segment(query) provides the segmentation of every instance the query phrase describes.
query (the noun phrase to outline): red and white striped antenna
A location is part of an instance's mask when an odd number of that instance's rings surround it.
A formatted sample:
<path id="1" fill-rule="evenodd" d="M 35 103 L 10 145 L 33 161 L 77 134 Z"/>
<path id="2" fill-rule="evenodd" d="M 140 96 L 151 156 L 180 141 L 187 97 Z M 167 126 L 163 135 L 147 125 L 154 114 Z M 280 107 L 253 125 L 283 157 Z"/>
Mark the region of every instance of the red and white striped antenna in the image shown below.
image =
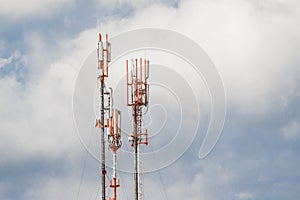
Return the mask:
<path id="1" fill-rule="evenodd" d="M 117 162 L 116 154 L 117 150 L 121 147 L 121 112 L 118 110 L 113 108 L 113 92 L 112 88 L 106 89 L 105 81 L 109 74 L 108 72 L 109 64 L 111 61 L 111 45 L 108 39 L 108 35 L 106 33 L 105 42 L 102 41 L 102 36 L 99 32 L 97 54 L 98 58 L 98 77 L 97 77 L 100 82 L 100 119 L 97 120 L 97 127 L 101 129 L 100 137 L 101 149 L 101 200 L 107 200 L 106 193 L 106 152 L 105 131 L 108 131 L 108 141 L 113 157 L 113 173 L 112 178 L 109 185 L 113 189 L 114 193 L 113 197 L 109 197 L 109 200 L 117 200 L 117 188 L 120 187 L 120 180 L 116 176 L 116 160 Z"/>
<path id="2" fill-rule="evenodd" d="M 126 60 L 126 105 L 132 107 L 133 125 L 133 131 L 129 140 L 131 141 L 131 145 L 134 149 L 134 200 L 143 200 L 143 181 L 142 177 L 143 173 L 142 158 L 142 150 L 140 146 L 143 144 L 148 145 L 148 137 L 147 128 L 143 133 L 142 126 L 143 108 L 148 107 L 149 97 L 149 86 L 148 82 L 149 74 L 149 61 L 145 59 L 140 58 L 131 61 L 132 67 L 130 73 L 128 67 L 128 60 Z"/>

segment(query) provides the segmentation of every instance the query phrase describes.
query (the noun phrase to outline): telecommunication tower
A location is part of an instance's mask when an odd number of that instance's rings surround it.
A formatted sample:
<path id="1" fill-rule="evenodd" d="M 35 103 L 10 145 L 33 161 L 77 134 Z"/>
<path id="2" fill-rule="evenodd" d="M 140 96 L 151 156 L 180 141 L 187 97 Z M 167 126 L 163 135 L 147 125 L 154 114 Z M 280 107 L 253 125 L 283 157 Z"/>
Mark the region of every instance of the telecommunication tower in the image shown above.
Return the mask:
<path id="1" fill-rule="evenodd" d="M 109 185 L 115 191 L 113 192 L 114 196 L 109 198 L 109 200 L 117 200 L 117 188 L 120 187 L 120 180 L 116 176 L 116 154 L 117 150 L 121 147 L 121 112 L 113 107 L 113 92 L 112 88 L 107 89 L 105 83 L 106 78 L 108 78 L 108 72 L 109 64 L 111 60 L 111 45 L 108 40 L 108 36 L 106 33 L 106 40 L 104 43 L 102 40 L 102 36 L 103 35 L 99 34 L 98 46 L 97 50 L 98 62 L 98 74 L 97 78 L 100 83 L 100 119 L 97 120 L 97 127 L 101 129 L 100 137 L 101 149 L 101 199 L 106 200 L 106 151 L 105 132 L 108 131 L 107 138 L 113 157 L 113 173 L 112 178 Z"/>
<path id="2" fill-rule="evenodd" d="M 126 60 L 126 105 L 132 107 L 133 131 L 129 139 L 134 150 L 134 200 L 143 200 L 143 181 L 142 176 L 143 172 L 142 159 L 142 150 L 140 146 L 143 144 L 148 145 L 148 137 L 147 128 L 144 133 L 142 130 L 142 123 L 143 109 L 148 107 L 149 97 L 149 86 L 148 82 L 149 74 L 149 61 L 145 59 L 140 58 L 140 59 L 131 60 L 132 68 L 130 72 L 128 70 L 128 60 Z"/>
<path id="3" fill-rule="evenodd" d="M 109 187 L 113 188 L 113 196 L 108 198 L 108 200 L 117 200 L 117 188 L 120 187 L 120 179 L 117 178 L 116 170 L 117 160 L 117 150 L 122 146 L 121 135 L 121 111 L 113 107 L 113 89 L 111 88 L 107 89 L 105 83 L 107 77 L 108 79 L 108 72 L 109 64 L 111 61 L 111 45 L 108 39 L 107 33 L 105 42 L 102 41 L 102 35 L 99 34 L 97 53 L 98 59 L 98 72 L 97 79 L 100 83 L 99 94 L 100 92 L 100 119 L 97 119 L 96 126 L 101 130 L 100 135 L 100 139 L 101 147 L 100 151 L 101 155 L 101 200 L 107 200 L 106 193 L 106 142 L 105 135 L 107 135 L 108 146 L 111 150 L 113 161 L 113 169 L 112 176 L 109 182 Z M 148 145 L 148 135 L 147 128 L 143 133 L 142 126 L 142 122 L 143 112 L 145 108 L 148 108 L 149 96 L 149 86 L 148 82 L 149 74 L 149 61 L 143 58 L 132 60 L 132 67 L 129 73 L 128 59 L 126 62 L 126 105 L 132 108 L 133 131 L 129 139 L 134 150 L 134 200 L 143 200 L 143 179 L 142 152 L 141 145 Z"/>

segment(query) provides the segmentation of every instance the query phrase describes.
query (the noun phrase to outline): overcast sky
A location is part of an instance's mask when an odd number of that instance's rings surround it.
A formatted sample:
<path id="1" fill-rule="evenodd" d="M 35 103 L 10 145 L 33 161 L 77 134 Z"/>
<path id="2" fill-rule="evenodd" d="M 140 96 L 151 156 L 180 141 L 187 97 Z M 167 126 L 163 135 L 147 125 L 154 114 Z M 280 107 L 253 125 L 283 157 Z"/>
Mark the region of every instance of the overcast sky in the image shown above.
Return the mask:
<path id="1" fill-rule="evenodd" d="M 0 0 L 0 179 L 0 200 L 24 200 L 43 199 L 48 200 L 99 199 L 98 190 L 100 186 L 99 164 L 91 155 L 87 154 L 80 141 L 74 123 L 72 106 L 73 90 L 81 67 L 90 54 L 96 49 L 98 31 L 108 33 L 113 36 L 122 32 L 144 27 L 163 28 L 176 31 L 189 37 L 203 48 L 215 64 L 223 80 L 227 99 L 227 113 L 223 131 L 219 141 L 211 153 L 203 160 L 198 159 L 199 147 L 204 137 L 200 129 L 193 143 L 180 159 L 164 169 L 145 175 L 145 199 L 233 200 L 298 200 L 300 196 L 300 100 L 300 3 L 296 0 L 164 0 L 111 0 L 47 0 L 43 1 L 29 0 L 24 3 L 17 0 Z M 170 124 L 162 125 L 156 120 L 155 108 L 152 109 L 152 127 L 163 127 L 159 137 L 164 141 L 171 140 L 174 126 L 178 122 L 176 109 L 172 110 L 167 104 L 171 103 L 160 98 L 160 105 L 156 108 L 166 112 Z M 124 199 L 132 199 L 132 174 L 120 173 L 123 185 L 119 190 L 119 195 Z M 80 133 L 88 142 L 91 148 L 97 153 L 99 134 L 91 122 L 91 133 Z M 199 128 L 207 126 L 205 116 Z M 182 117 L 188 121 L 193 118 L 192 114 Z M 185 131 L 178 134 L 185 134 L 189 131 L 188 126 Z M 150 103 L 156 104 L 154 97 Z"/>

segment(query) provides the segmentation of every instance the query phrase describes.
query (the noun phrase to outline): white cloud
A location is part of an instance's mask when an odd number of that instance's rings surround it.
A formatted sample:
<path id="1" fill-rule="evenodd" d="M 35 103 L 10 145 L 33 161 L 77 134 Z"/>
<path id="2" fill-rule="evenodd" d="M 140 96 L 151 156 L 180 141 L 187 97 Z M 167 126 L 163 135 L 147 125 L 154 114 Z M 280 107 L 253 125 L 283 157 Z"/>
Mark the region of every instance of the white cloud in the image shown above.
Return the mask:
<path id="1" fill-rule="evenodd" d="M 141 9 L 146 7 L 152 4 L 160 4 L 162 5 L 163 3 L 169 5 L 173 5 L 177 4 L 178 0 L 96 0 L 99 1 L 101 4 L 106 5 L 111 5 L 116 6 L 124 4 L 128 4 L 132 6 L 135 9 Z"/>
<path id="2" fill-rule="evenodd" d="M 19 52 L 20 51 L 15 51 L 12 55 L 7 58 L 0 58 L 0 69 L 3 68 L 8 65 L 15 62 L 17 64 L 26 64 L 26 57 Z"/>
<path id="3" fill-rule="evenodd" d="M 269 112 L 276 105 L 280 108 L 284 106 L 283 98 L 290 95 L 290 89 L 298 79 L 295 75 L 299 71 L 295 65 L 299 61 L 297 53 L 300 47 L 300 41 L 299 36 L 300 30 L 299 26 L 294 26 L 300 22 L 299 6 L 297 1 L 258 1 L 262 3 L 247 1 L 239 1 L 235 0 L 227 1 L 199 1 L 189 0 L 181 2 L 178 9 L 166 7 L 159 4 L 150 5 L 142 10 L 139 10 L 130 18 L 122 20 L 110 21 L 101 25 L 101 29 L 114 33 L 135 28 L 150 27 L 168 28 L 179 32 L 185 34 L 200 44 L 216 64 L 224 81 L 226 91 L 229 102 L 239 107 L 239 112 L 243 112 L 247 114 L 251 113 L 255 115 Z M 283 8 L 286 12 L 270 12 L 274 7 Z M 263 5 L 263 9 L 258 9 L 256 4 Z M 269 103 L 271 98 L 273 103 Z"/>
<path id="4" fill-rule="evenodd" d="M 295 10 L 294 1 L 279 1 L 272 6 L 271 1 L 263 1 L 263 9 L 257 9 L 257 5 L 246 1 L 202 1 L 190 0 L 181 2 L 178 9 L 168 7 L 158 4 L 147 6 L 138 11 L 130 18 L 119 20 L 112 19 L 101 25 L 101 30 L 114 34 L 126 30 L 142 27 L 165 27 L 186 34 L 205 48 L 216 64 L 224 80 L 229 99 L 230 105 L 247 114 L 252 113 L 259 115 L 279 105 L 287 104 L 279 99 L 288 99 L 297 88 L 296 83 L 299 43 L 299 35 L 300 31 L 297 25 L 299 21 L 299 13 Z M 77 38 L 60 42 L 59 49 L 47 49 L 47 41 L 41 33 L 31 32 L 24 35 L 25 43 L 28 48 L 27 56 L 31 77 L 30 82 L 25 85 L 20 84 L 13 76 L 6 77 L 0 79 L 0 111 L 1 159 L 8 160 L 15 156 L 26 156 L 36 154 L 42 154 L 55 157 L 67 152 L 75 157 L 79 146 L 77 137 L 73 127 L 71 104 L 73 87 L 80 66 L 86 57 L 96 47 L 97 33 L 96 28 L 81 32 Z M 204 187 L 218 186 L 217 181 L 234 187 L 234 178 L 236 174 L 227 168 L 215 163 L 203 165 L 204 173 L 195 174 L 191 184 L 181 180 L 182 176 L 178 177 L 179 181 L 166 188 L 173 199 L 185 199 L 188 190 L 188 199 L 212 199 L 207 194 L 213 190 L 204 191 Z M 72 199 L 64 193 L 66 186 L 73 184 L 75 178 L 64 177 L 44 178 L 45 185 L 37 185 L 27 191 L 27 198 Z M 43 9 L 60 6 L 69 1 L 57 2 L 59 1 L 40 2 L 31 0 L 24 6 L 19 6 L 17 1 L 3 3 L 0 9 L 0 15 L 7 14 L 22 16 L 46 12 L 50 12 Z M 299 123 L 296 121 L 281 130 L 288 139 L 298 138 Z M 254 198 L 252 194 L 245 192 L 236 192 L 225 195 L 238 199 L 245 200 Z M 21 56 L 17 54 L 0 60 L 0 66 L 4 66 Z M 280 10 L 282 4 L 286 12 L 269 12 L 269 10 Z M 184 168 L 179 173 L 193 173 Z M 75 189 L 71 187 L 66 190 L 75 193 Z M 149 189 L 155 191 L 155 182 Z M 87 195 L 95 191 L 87 190 Z"/>
<path id="5" fill-rule="evenodd" d="M 53 13 L 54 12 L 58 9 L 62 9 L 63 7 L 71 4 L 72 0 L 48 0 L 44 1 L 34 0 L 23 1 L 19 0 L 1 0 L 0 3 L 1 4 L 0 11 L 0 15 L 4 16 L 10 19 L 13 19 L 23 17 L 43 17 Z"/>
<path id="6" fill-rule="evenodd" d="M 65 54 L 60 54 L 62 48 L 55 52 L 50 52 L 43 37 L 36 33 L 34 34 L 27 38 L 27 46 L 30 51 L 26 53 L 27 62 L 25 64 L 30 73 L 29 80 L 23 85 L 17 80 L 14 74 L 9 74 L 0 79 L 1 84 L 0 91 L 1 98 L 0 103 L 1 113 L 0 117 L 3 123 L 0 133 L 2 139 L 1 142 L 2 155 L 9 155 L 13 157 L 26 156 L 42 153 L 52 156 L 57 156 L 64 152 L 69 151 L 78 144 L 78 140 L 74 130 L 72 110 L 72 94 L 76 76 L 81 63 L 85 56 L 87 55 L 86 48 L 77 48 L 76 45 L 80 45 L 80 41 L 74 40 L 66 41 L 65 44 L 70 44 L 62 50 L 67 50 Z M 15 60 L 22 60 L 23 56 L 17 51 L 12 56 L 5 60 L 6 64 Z M 54 61 L 54 55 L 58 55 Z M 4 160 L 8 157 L 3 156 Z"/>

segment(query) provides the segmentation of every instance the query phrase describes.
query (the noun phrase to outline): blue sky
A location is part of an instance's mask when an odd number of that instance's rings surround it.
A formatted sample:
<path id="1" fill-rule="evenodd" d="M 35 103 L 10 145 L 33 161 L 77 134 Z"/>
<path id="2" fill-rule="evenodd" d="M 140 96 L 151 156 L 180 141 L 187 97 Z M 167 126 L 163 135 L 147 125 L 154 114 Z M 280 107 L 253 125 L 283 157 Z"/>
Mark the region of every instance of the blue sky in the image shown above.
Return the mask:
<path id="1" fill-rule="evenodd" d="M 72 102 L 73 89 L 81 67 L 86 59 L 95 48 L 99 31 L 115 35 L 125 31 L 147 27 L 164 28 L 184 34 L 199 44 L 213 60 L 223 80 L 227 98 L 227 113 L 224 128 L 220 139 L 213 151 L 202 161 L 197 158 L 199 147 L 204 137 L 201 130 L 190 147 L 177 162 L 159 172 L 145 174 L 145 199 L 173 199 L 210 200 L 215 199 L 254 200 L 277 199 L 298 200 L 300 196 L 300 110 L 299 103 L 300 97 L 299 60 L 300 40 L 300 4 L 295 0 L 257 0 L 253 1 L 239 0 L 200 0 L 131 1 L 67 0 L 43 1 L 31 0 L 22 4 L 15 0 L 1 1 L 0 12 L 0 137 L 0 200 L 55 199 L 96 199 L 99 182 L 99 163 L 86 153 L 77 135 L 73 119 Z M 132 193 L 131 174 L 121 173 L 123 184 L 118 194 L 124 199 L 130 199 Z M 84 137 L 89 138 L 91 133 L 91 148 L 97 152 L 97 130 L 92 129 Z M 166 105 L 168 116 L 176 114 Z M 164 136 L 162 131 L 160 138 L 167 140 L 171 135 Z M 163 130 L 172 132 L 169 124 Z M 176 118 L 170 118 L 171 128 Z"/>

